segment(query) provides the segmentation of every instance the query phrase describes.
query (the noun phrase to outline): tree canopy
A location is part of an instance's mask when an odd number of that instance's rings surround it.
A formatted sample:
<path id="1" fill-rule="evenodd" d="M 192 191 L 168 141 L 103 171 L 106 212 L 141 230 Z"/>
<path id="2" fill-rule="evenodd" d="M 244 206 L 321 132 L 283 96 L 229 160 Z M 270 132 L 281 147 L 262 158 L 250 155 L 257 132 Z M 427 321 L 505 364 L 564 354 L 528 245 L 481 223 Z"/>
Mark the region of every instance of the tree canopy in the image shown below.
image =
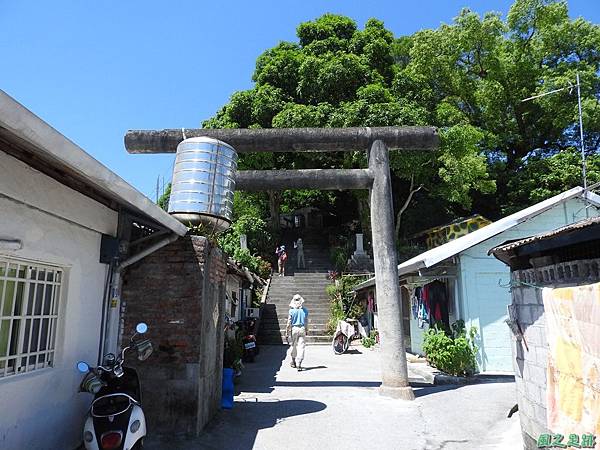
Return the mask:
<path id="1" fill-rule="evenodd" d="M 464 8 L 451 23 L 398 38 L 377 19 L 369 19 L 361 30 L 349 17 L 327 14 L 315 20 L 300 24 L 297 29 L 298 42 L 282 42 L 257 57 L 253 89 L 236 92 L 217 114 L 203 123 L 204 127 L 220 128 L 323 127 L 407 125 L 435 125 L 441 129 L 441 148 L 434 153 L 395 152 L 391 155 L 396 213 L 404 213 L 399 233 L 413 232 L 420 226 L 435 225 L 452 215 L 470 213 L 474 208 L 493 219 L 506 212 L 526 206 L 551 193 L 580 184 L 578 152 L 572 152 L 577 143 L 577 100 L 572 89 L 523 103 L 525 97 L 574 84 L 576 73 L 580 73 L 586 146 L 591 157 L 592 177 L 597 176 L 595 154 L 600 143 L 600 27 L 581 18 L 570 19 L 566 2 L 550 0 L 516 0 L 505 19 L 498 13 L 479 14 Z M 241 155 L 239 167 L 252 169 L 330 167 L 365 167 L 365 154 L 279 154 Z M 334 202 L 330 194 L 306 192 L 282 197 L 288 209 L 295 207 L 295 201 Z M 425 218 L 421 209 L 428 201 L 435 206 Z M 552 174 L 541 180 L 542 172 Z"/>

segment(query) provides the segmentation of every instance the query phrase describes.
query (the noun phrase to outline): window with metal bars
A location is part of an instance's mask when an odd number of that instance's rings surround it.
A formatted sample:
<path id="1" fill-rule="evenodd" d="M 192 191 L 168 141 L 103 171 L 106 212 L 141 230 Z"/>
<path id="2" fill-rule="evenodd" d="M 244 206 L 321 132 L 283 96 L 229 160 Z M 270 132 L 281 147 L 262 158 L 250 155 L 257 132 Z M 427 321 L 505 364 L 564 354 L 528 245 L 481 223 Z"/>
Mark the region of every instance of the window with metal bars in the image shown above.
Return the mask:
<path id="1" fill-rule="evenodd" d="M 29 372 L 54 365 L 55 345 L 59 305 L 64 274 L 60 268 L 31 263 L 0 257 L 0 378 Z"/>

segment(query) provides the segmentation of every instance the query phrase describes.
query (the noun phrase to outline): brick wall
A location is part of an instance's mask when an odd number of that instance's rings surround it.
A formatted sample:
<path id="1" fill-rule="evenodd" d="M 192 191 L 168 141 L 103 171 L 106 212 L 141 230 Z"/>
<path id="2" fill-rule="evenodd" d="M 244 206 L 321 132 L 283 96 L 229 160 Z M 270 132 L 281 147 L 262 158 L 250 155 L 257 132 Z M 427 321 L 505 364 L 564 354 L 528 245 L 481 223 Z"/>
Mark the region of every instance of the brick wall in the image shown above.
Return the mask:
<path id="1" fill-rule="evenodd" d="M 546 336 L 544 310 L 541 290 L 533 287 L 522 286 L 513 288 L 512 293 L 512 303 L 515 308 L 517 320 L 523 331 L 528 350 L 522 342 L 518 341 L 513 337 L 512 342 L 513 349 L 515 378 L 522 432 L 526 449 L 537 449 L 537 436 L 547 432 L 546 407 L 546 374 L 548 351 Z"/>
<path id="2" fill-rule="evenodd" d="M 161 249 L 128 268 L 123 275 L 122 299 L 124 314 L 124 345 L 138 322 L 148 323 L 149 331 L 145 336 L 153 341 L 154 353 L 147 361 L 139 362 L 131 355 L 128 362 L 138 369 L 142 385 L 143 402 L 150 434 L 176 434 L 197 435 L 219 409 L 221 396 L 226 264 L 224 255 L 201 236 L 186 236 Z"/>

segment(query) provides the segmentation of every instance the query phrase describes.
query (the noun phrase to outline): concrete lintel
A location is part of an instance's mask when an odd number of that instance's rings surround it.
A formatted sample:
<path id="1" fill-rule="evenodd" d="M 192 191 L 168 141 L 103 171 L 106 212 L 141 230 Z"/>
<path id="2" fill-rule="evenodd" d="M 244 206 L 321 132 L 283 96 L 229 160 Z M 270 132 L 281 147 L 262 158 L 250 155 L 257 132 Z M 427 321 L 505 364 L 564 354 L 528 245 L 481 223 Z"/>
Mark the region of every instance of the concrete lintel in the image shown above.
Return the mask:
<path id="1" fill-rule="evenodd" d="M 315 151 L 327 152 L 336 151 L 366 151 L 376 139 L 383 141 L 389 150 L 433 150 L 439 146 L 439 136 L 436 127 L 407 127 L 392 126 L 387 127 L 310 128 L 235 129 L 176 129 L 154 130 L 128 130 L 124 138 L 125 148 L 130 153 L 174 153 L 179 143 L 186 138 L 199 137 L 209 137 L 223 141 L 234 147 L 238 153 L 255 152 L 292 152 Z"/>
<path id="2" fill-rule="evenodd" d="M 236 189 L 246 191 L 282 190 L 287 189 L 318 189 L 327 190 L 350 189 L 367 189 L 372 185 L 373 181 L 371 174 L 367 169 L 307 169 L 303 170 L 272 170 L 268 171 L 252 170 L 238 172 L 236 178 Z"/>

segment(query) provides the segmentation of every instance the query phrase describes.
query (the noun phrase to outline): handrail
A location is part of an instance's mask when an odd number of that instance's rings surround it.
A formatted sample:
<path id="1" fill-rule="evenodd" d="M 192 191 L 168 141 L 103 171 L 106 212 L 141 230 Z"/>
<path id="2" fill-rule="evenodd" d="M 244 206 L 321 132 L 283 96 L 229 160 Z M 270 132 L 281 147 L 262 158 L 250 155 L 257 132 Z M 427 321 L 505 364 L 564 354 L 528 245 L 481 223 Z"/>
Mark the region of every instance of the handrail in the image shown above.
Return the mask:
<path id="1" fill-rule="evenodd" d="M 266 297 L 267 299 L 268 292 L 272 278 L 272 273 L 267 280 L 265 287 L 263 291 L 261 300 L 261 304 L 266 304 Z"/>

